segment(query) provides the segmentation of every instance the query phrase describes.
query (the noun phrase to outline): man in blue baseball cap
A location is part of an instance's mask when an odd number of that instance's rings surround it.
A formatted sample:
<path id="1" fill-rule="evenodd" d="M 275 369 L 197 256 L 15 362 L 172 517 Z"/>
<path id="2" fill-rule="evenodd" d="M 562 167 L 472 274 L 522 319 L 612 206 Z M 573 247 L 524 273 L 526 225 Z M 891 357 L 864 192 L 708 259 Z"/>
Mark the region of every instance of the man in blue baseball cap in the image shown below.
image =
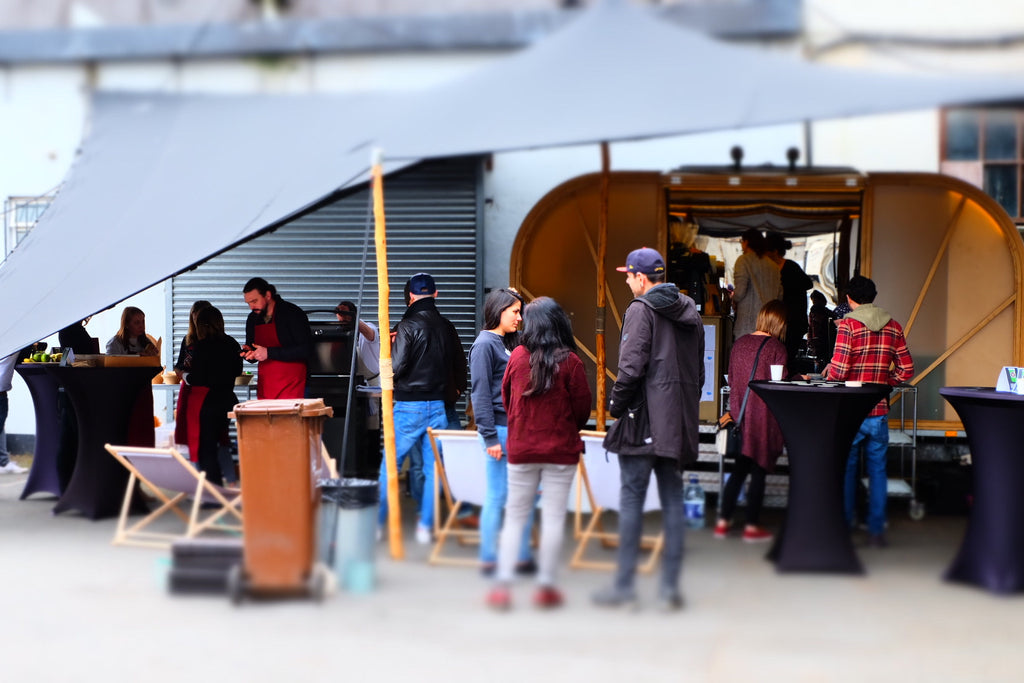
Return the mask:
<path id="1" fill-rule="evenodd" d="M 643 520 L 643 505 L 652 471 L 656 479 L 663 518 L 664 546 L 661 575 L 656 599 L 658 606 L 667 611 L 678 610 L 684 605 L 679 585 L 683 552 L 682 467 L 698 458 L 699 400 L 704 380 L 704 327 L 693 300 L 665 281 L 665 263 L 659 251 L 645 247 L 632 251 L 619 271 L 626 273 L 626 282 L 635 297 L 624 312 L 620 342 L 617 378 L 609 396 L 609 413 L 617 419 L 646 402 L 650 425 L 643 443 L 625 445 L 619 448 L 620 484 L 619 543 L 614 583 L 592 595 L 594 603 L 607 608 L 635 604 L 637 599 L 634 584 Z"/>
<path id="2" fill-rule="evenodd" d="M 423 485 L 420 500 L 420 513 L 416 531 L 416 542 L 430 544 L 433 522 L 434 460 L 426 428 L 445 429 L 449 423 L 445 405 L 446 395 L 450 388 L 454 389 L 456 400 L 467 388 L 467 364 L 461 341 L 453 324 L 437 310 L 435 299 L 438 293 L 434 279 L 429 273 L 421 272 L 413 275 L 407 282 L 409 305 L 395 331 L 392 358 L 394 393 L 394 423 L 396 460 L 399 469 L 417 444 L 422 458 Z M 379 521 L 382 526 L 387 517 L 387 464 L 382 462 L 380 478 L 381 491 Z"/>

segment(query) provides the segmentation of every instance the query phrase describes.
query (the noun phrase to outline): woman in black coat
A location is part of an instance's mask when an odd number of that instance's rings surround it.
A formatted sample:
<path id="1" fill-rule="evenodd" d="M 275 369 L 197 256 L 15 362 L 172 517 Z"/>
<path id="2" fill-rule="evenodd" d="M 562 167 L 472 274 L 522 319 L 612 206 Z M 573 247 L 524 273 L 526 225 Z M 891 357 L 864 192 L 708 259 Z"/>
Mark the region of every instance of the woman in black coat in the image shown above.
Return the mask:
<path id="1" fill-rule="evenodd" d="M 192 389 L 192 400 L 202 400 L 199 412 L 199 451 L 197 460 L 200 469 L 205 472 L 209 481 L 222 486 L 224 481 L 235 482 L 234 471 L 223 472 L 218 457 L 219 446 L 227 439 L 228 415 L 237 401 L 234 391 L 235 378 L 242 373 L 241 349 L 237 341 L 225 333 L 223 316 L 217 307 L 210 306 L 198 312 L 196 318 L 196 341 L 194 345 L 190 369 L 182 378 Z"/>

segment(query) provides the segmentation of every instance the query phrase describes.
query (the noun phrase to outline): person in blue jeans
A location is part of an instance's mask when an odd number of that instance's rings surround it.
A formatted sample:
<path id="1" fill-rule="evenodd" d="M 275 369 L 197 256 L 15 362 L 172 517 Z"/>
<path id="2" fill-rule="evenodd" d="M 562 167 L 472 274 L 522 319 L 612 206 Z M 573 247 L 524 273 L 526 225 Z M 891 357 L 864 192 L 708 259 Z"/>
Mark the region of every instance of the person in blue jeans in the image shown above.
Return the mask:
<path id="1" fill-rule="evenodd" d="M 484 302 L 484 327 L 470 349 L 471 396 L 475 420 L 486 464 L 486 494 L 480 517 L 480 550 L 481 574 L 490 577 L 496 572 L 498 538 L 508 493 L 507 470 L 507 415 L 501 396 L 502 382 L 509 357 L 518 342 L 518 329 L 522 319 L 523 298 L 513 289 L 500 288 L 490 291 Z M 533 518 L 531 514 L 525 525 L 516 565 L 517 574 L 532 573 L 537 568 L 532 556 L 531 541 Z"/>
<path id="2" fill-rule="evenodd" d="M 426 428 L 443 429 L 448 425 L 445 402 L 446 391 L 450 385 L 460 394 L 465 391 L 467 382 L 466 359 L 458 334 L 453 324 L 438 312 L 435 301 L 438 292 L 433 277 L 427 273 L 416 273 L 407 283 L 410 303 L 396 329 L 392 358 L 394 393 L 394 420 L 396 457 L 399 470 L 413 446 L 418 444 L 422 458 L 423 492 L 419 501 L 419 517 L 416 529 L 416 542 L 423 544 L 431 543 L 434 518 L 434 464 L 433 454 Z M 382 461 L 380 477 L 381 497 L 379 521 L 382 525 L 387 518 L 387 463 Z"/>

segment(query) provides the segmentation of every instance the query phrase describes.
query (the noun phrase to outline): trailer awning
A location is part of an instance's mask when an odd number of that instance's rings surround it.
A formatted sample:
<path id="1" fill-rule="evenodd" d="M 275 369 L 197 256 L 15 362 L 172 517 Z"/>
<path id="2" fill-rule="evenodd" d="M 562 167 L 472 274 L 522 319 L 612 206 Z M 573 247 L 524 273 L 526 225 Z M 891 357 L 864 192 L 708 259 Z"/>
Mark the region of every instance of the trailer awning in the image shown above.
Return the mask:
<path id="1" fill-rule="evenodd" d="M 121 93 L 97 95 L 92 102 L 89 129 L 78 157 L 51 207 L 0 268 L 0 296 L 4 313 L 0 318 L 0 356 L 27 345 L 276 226 L 337 191 L 364 182 L 368 176 L 375 117 L 390 104 L 387 97 L 300 96 L 193 96 Z M 389 172 L 408 165 L 408 161 L 388 164 Z"/>

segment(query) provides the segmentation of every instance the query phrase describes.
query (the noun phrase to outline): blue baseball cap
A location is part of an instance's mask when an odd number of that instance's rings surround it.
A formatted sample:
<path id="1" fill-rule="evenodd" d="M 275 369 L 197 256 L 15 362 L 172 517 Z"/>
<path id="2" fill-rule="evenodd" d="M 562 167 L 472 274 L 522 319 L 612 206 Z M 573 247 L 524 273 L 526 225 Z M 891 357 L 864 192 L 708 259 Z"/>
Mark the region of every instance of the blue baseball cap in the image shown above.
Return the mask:
<path id="1" fill-rule="evenodd" d="M 422 272 L 413 275 L 409 280 L 409 290 L 410 294 L 419 295 L 431 295 L 436 293 L 436 287 L 434 279 L 429 273 Z"/>
<path id="2" fill-rule="evenodd" d="M 648 275 L 665 272 L 665 264 L 663 259 L 659 252 L 651 248 L 643 247 L 629 253 L 626 260 L 626 265 L 615 268 L 618 272 L 634 273 L 641 273 Z"/>

